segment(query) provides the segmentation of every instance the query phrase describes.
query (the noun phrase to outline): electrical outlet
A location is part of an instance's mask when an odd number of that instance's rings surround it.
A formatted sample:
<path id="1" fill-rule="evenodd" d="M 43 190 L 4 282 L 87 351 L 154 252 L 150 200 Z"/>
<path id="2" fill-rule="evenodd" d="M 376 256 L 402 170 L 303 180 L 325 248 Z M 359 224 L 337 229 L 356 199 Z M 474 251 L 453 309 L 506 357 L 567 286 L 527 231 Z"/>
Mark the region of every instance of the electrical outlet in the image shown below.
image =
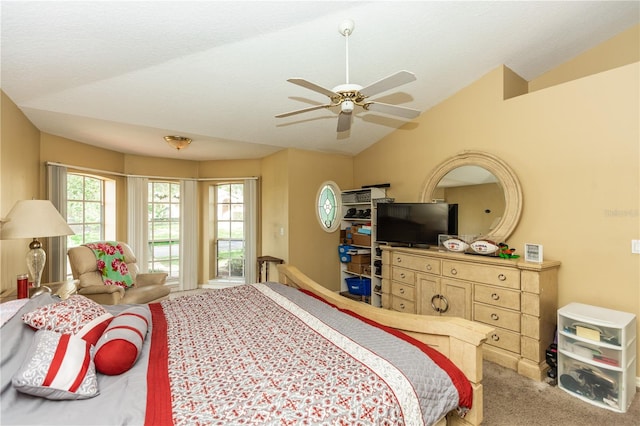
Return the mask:
<path id="1" fill-rule="evenodd" d="M 632 240 L 632 247 L 631 252 L 635 254 L 640 254 L 640 240 Z"/>

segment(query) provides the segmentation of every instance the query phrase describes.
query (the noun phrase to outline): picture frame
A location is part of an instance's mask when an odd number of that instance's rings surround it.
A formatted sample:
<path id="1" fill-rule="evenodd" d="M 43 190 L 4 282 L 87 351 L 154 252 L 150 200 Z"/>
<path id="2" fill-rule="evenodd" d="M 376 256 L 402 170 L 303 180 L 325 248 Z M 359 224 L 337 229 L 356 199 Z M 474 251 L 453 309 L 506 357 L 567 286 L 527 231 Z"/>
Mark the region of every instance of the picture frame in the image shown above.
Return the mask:
<path id="1" fill-rule="evenodd" d="M 542 263 L 543 261 L 543 245 L 538 244 L 525 243 L 524 248 L 524 257 L 525 261 L 529 262 Z"/>

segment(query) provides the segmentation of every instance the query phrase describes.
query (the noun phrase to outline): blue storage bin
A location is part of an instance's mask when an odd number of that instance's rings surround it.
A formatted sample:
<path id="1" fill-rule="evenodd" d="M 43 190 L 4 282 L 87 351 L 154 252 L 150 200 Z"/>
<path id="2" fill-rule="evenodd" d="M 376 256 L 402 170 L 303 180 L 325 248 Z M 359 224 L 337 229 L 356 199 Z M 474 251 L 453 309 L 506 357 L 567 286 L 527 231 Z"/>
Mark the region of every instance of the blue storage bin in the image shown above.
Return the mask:
<path id="1" fill-rule="evenodd" d="M 349 293 L 356 295 L 362 295 L 369 296 L 371 293 L 371 279 L 369 278 L 357 277 L 345 278 L 347 284 Z"/>
<path id="2" fill-rule="evenodd" d="M 340 254 L 347 254 L 347 252 L 353 248 L 351 245 L 342 244 L 338 246 L 339 255 Z"/>
<path id="3" fill-rule="evenodd" d="M 347 253 L 353 247 L 349 245 L 340 245 L 338 246 L 339 256 L 340 262 L 345 263 L 347 263 L 351 261 L 351 255 Z"/>

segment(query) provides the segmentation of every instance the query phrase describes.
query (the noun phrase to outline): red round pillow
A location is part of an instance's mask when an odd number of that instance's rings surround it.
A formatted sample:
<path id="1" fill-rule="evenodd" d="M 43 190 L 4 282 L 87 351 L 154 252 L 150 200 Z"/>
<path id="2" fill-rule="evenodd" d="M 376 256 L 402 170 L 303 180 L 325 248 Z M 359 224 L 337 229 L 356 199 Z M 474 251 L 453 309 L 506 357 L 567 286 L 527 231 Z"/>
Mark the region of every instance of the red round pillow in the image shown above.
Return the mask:
<path id="1" fill-rule="evenodd" d="M 149 310 L 142 306 L 136 306 L 125 310 L 116 316 L 111 322 L 96 344 L 94 362 L 97 372 L 108 375 L 119 375 L 131 369 L 139 357 L 151 318 Z"/>

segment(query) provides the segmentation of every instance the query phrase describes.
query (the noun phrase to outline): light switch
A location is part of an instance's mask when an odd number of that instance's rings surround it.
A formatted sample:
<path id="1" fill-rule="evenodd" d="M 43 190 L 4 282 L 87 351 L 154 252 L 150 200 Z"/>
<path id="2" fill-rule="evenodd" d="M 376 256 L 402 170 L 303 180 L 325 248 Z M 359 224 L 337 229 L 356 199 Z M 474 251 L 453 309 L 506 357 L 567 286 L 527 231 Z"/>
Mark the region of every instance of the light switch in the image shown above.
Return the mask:
<path id="1" fill-rule="evenodd" d="M 640 254 L 640 240 L 632 240 L 632 253 L 636 254 Z"/>

